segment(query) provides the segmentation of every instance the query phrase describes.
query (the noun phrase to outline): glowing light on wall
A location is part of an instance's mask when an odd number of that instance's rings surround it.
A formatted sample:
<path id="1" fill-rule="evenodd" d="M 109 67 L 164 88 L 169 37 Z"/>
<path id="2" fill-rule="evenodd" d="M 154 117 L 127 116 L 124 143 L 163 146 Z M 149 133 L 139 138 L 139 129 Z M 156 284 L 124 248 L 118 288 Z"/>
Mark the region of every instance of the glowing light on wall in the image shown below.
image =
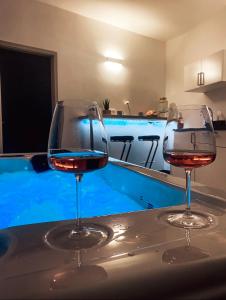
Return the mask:
<path id="1" fill-rule="evenodd" d="M 122 65 L 122 60 L 120 59 L 112 58 L 110 57 L 106 57 L 105 65 L 107 68 L 108 69 L 112 71 L 117 72 L 121 70 L 123 66 Z"/>
<path id="2" fill-rule="evenodd" d="M 104 52 L 105 61 L 104 64 L 106 69 L 113 72 L 113 73 L 117 73 L 121 71 L 123 68 L 123 58 L 119 51 L 113 49 L 109 49 Z"/>
<path id="3" fill-rule="evenodd" d="M 111 59 L 120 61 L 121 63 L 124 59 L 124 58 L 120 53 L 119 51 L 111 49 L 106 50 L 103 54 L 104 56 L 105 57 Z"/>
<path id="4" fill-rule="evenodd" d="M 117 85 L 117 86 L 125 84 L 126 80 L 128 80 L 128 71 L 125 65 L 124 58 L 120 52 L 116 49 L 107 49 L 101 52 L 102 56 L 101 61 L 98 66 L 99 76 L 100 74 L 100 79 L 113 85 Z"/>

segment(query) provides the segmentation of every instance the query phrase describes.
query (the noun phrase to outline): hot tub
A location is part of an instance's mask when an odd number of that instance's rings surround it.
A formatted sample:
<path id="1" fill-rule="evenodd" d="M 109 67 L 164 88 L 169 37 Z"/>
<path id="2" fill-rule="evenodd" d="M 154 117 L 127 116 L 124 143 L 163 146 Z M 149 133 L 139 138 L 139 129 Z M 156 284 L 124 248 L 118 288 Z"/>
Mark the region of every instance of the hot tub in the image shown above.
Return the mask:
<path id="1" fill-rule="evenodd" d="M 0 202 L 1 215 L 0 224 L 0 228 L 36 223 L 73 219 L 75 216 L 75 180 L 74 175 L 56 171 L 48 170 L 38 173 L 34 170 L 30 159 L 23 157 L 12 157 L 8 158 L 1 158 L 0 163 L 0 189 L 1 193 Z M 82 182 L 81 191 L 81 217 L 87 217 L 102 216 L 170 206 L 184 203 L 184 192 L 182 189 L 165 184 L 157 180 L 130 170 L 110 161 L 106 168 L 97 171 L 85 174 Z"/>
<path id="2" fill-rule="evenodd" d="M 2 230 L 0 236 L 0 299 L 144 299 L 152 297 L 158 299 L 226 299 L 225 277 L 226 259 L 225 251 L 226 245 L 225 233 L 226 223 L 226 195 L 194 183 L 192 209 L 211 215 L 215 221 L 207 228 L 191 230 L 174 227 L 160 217 L 173 209 L 162 206 L 175 205 L 182 202 L 184 181 L 166 174 L 119 162 L 110 163 L 106 168 L 86 175 L 83 184 L 83 215 L 111 214 L 109 215 L 88 219 L 93 223 L 106 226 L 112 233 L 107 243 L 99 247 L 93 247 L 76 251 L 60 251 L 48 246 L 45 242 L 46 233 L 56 226 L 68 222 L 50 222 L 12 227 Z M 8 218 L 12 222 L 4 227 L 27 222 L 43 222 L 55 219 L 74 217 L 74 179 L 71 175 L 49 171 L 35 173 L 29 159 L 0 159 L 1 179 L 1 209 L 6 208 Z M 52 281 L 72 267 L 78 276 L 69 281 L 63 281 L 64 285 L 53 288 Z M 124 207 L 125 211 L 144 210 L 114 215 L 127 201 L 131 201 L 130 208 Z M 184 208 L 176 205 L 173 210 Z M 147 209 L 148 203 L 154 209 Z M 6 215 L 5 210 L 0 216 Z"/>

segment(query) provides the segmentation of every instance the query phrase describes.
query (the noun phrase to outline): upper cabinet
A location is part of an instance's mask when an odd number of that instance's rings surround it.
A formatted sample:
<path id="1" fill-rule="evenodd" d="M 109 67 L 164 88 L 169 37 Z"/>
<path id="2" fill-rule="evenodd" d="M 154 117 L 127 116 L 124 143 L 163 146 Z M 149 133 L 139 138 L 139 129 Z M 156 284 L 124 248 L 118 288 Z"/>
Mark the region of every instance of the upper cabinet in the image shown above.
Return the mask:
<path id="1" fill-rule="evenodd" d="M 184 69 L 184 88 L 186 92 L 206 92 L 210 91 L 219 87 L 226 86 L 226 50 L 222 50 L 215 53 L 201 60 L 185 66 Z"/>

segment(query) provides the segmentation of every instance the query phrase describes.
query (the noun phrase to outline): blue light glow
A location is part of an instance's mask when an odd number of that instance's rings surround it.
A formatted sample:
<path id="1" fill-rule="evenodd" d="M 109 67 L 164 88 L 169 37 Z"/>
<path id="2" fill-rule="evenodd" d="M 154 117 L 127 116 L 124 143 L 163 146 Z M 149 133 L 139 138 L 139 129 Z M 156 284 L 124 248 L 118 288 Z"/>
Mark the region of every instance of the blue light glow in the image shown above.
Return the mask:
<path id="1" fill-rule="evenodd" d="M 0 228 L 5 228 L 11 226 L 61 220 L 71 219 L 75 218 L 75 180 L 74 175 L 55 171 L 49 171 L 37 174 L 33 171 L 16 171 L 18 172 L 5 173 L 1 174 L 0 187 L 1 192 L 0 203 L 1 216 L 0 221 Z M 85 174 L 81 184 L 81 217 L 88 217 L 112 214 L 145 209 L 144 207 L 128 196 L 124 194 L 112 189 L 100 175 L 101 170 Z"/>
<path id="2" fill-rule="evenodd" d="M 134 119 L 116 118 L 104 118 L 103 121 L 104 125 L 109 126 L 107 125 L 120 126 L 129 126 L 127 125 L 134 126 L 147 126 L 151 125 L 157 127 L 165 127 L 166 121 L 162 120 L 161 121 L 155 120 L 152 121 L 143 119 Z M 82 124 L 86 125 L 90 124 L 90 120 L 87 118 L 81 121 Z M 96 120 L 92 120 L 93 124 L 97 124 L 99 122 Z"/>
<path id="3" fill-rule="evenodd" d="M 143 119 L 129 119 L 121 118 L 123 119 L 117 118 L 104 118 L 104 125 L 109 126 L 109 125 L 112 126 L 149 126 L 151 125 L 157 127 L 165 127 L 165 125 L 166 121 L 154 121 L 156 120 L 151 121 Z"/>
<path id="4" fill-rule="evenodd" d="M 0 228 L 36 223 L 47 222 L 71 219 L 75 218 L 75 179 L 74 174 L 54 171 L 48 171 L 37 173 L 33 171 L 30 161 L 26 159 L 0 159 L 0 170 L 1 174 L 0 183 L 0 192 L 1 190 L 0 205 L 1 214 L 0 223 Z M 158 181 L 109 163 L 105 168 L 85 174 L 81 183 L 81 217 L 88 217 L 108 215 L 136 211 L 150 208 L 157 208 L 180 204 L 184 202 L 184 192 L 181 190 Z"/>
<path id="5" fill-rule="evenodd" d="M 90 119 L 86 118 L 87 119 L 84 119 L 80 122 L 84 125 L 89 125 L 90 123 Z M 97 120 L 92 120 L 92 123 L 95 125 L 99 124 L 99 121 Z"/>

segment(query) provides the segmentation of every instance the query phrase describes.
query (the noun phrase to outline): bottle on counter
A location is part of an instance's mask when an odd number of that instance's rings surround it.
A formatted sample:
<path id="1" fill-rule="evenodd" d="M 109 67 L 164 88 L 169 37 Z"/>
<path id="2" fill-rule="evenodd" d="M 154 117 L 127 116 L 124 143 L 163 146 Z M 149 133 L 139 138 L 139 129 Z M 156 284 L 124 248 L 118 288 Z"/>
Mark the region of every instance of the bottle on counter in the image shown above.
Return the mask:
<path id="1" fill-rule="evenodd" d="M 184 122 L 183 117 L 181 112 L 179 112 L 178 125 L 177 124 L 178 128 L 179 129 L 183 129 L 184 125 Z"/>
<path id="2" fill-rule="evenodd" d="M 168 121 L 178 121 L 178 111 L 177 107 L 175 103 L 170 103 L 169 107 L 168 116 Z"/>
<path id="3" fill-rule="evenodd" d="M 168 101 L 166 97 L 161 97 L 159 101 L 159 107 L 158 109 L 159 113 L 159 117 L 167 117 L 168 109 Z"/>

